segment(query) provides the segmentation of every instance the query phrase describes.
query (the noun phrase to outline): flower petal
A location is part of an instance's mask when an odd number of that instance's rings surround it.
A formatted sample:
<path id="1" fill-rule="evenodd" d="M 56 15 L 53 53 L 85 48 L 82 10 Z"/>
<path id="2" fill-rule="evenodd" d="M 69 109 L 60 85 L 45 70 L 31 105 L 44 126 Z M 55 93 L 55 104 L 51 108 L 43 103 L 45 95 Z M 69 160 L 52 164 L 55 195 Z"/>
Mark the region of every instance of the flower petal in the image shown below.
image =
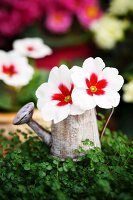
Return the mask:
<path id="1" fill-rule="evenodd" d="M 57 85 L 58 84 L 60 80 L 59 75 L 59 68 L 55 66 L 55 67 L 52 68 L 49 74 L 48 83 L 52 85 L 53 83 L 53 85 L 56 84 Z"/>
<path id="2" fill-rule="evenodd" d="M 65 65 L 61 65 L 59 68 L 60 75 L 60 79 L 61 83 L 62 83 L 67 86 L 68 89 L 72 88 L 71 87 L 72 80 L 71 79 L 71 72 L 69 68 Z"/>
<path id="3" fill-rule="evenodd" d="M 96 57 L 95 59 L 95 63 L 97 67 L 98 65 L 101 69 L 101 71 L 104 67 L 105 69 L 105 64 L 101 58 L 100 57 Z"/>
<path id="4" fill-rule="evenodd" d="M 57 87 L 61 84 L 63 84 L 67 86 L 69 90 L 71 86 L 71 73 L 67 66 L 65 65 L 61 65 L 59 68 L 57 67 L 52 68 L 52 69 L 49 75 L 48 83 L 52 85 L 56 85 Z"/>
<path id="5" fill-rule="evenodd" d="M 68 117 L 68 116 L 70 112 L 70 105 L 66 105 L 61 107 L 56 106 L 57 102 L 55 101 L 50 101 L 45 104 L 43 104 L 40 111 L 41 111 L 41 114 L 43 118 L 45 121 L 49 121 L 53 120 L 55 124 L 56 123 L 57 123 L 63 120 Z M 38 109 L 40 106 L 39 104 L 39 106 Z"/>
<path id="6" fill-rule="evenodd" d="M 111 103 L 113 107 L 119 106 L 118 105 L 120 101 L 120 96 L 118 92 L 114 90 L 108 89 L 106 89 L 106 95 L 109 100 Z"/>
<path id="7" fill-rule="evenodd" d="M 73 103 L 81 108 L 81 109 L 86 110 L 94 108 L 96 105 L 93 99 L 93 96 L 88 95 L 85 89 L 75 88 L 74 89 L 72 93 L 72 99 Z"/>
<path id="8" fill-rule="evenodd" d="M 85 111 L 81 109 L 80 108 L 80 107 L 73 104 L 72 104 L 70 108 L 71 109 L 70 112 L 71 115 L 79 115 L 84 113 Z"/>
<path id="9" fill-rule="evenodd" d="M 120 75 L 118 75 L 118 70 L 115 68 L 107 67 L 100 73 L 99 77 L 99 81 L 100 80 L 104 79 L 107 80 L 108 83 L 107 84 L 108 87 L 114 90 L 119 91 L 121 88 L 124 82 L 124 80 L 122 76 Z"/>
<path id="10" fill-rule="evenodd" d="M 101 81 L 100 79 L 97 83 L 97 88 L 100 89 L 104 89 L 107 85 L 107 83 L 108 85 L 107 80 L 103 79 Z"/>
<path id="11" fill-rule="evenodd" d="M 48 100 L 43 100 L 45 99 L 42 98 L 38 99 L 37 104 L 37 108 L 40 110 L 42 110 L 42 108 L 45 104 L 49 102 Z"/>
<path id="12" fill-rule="evenodd" d="M 78 73 L 82 72 L 82 68 L 78 66 L 74 66 L 69 70 L 73 73 Z"/>
<path id="13" fill-rule="evenodd" d="M 95 58 L 89 57 L 91 58 L 86 59 L 83 64 L 83 68 L 89 76 L 90 75 L 93 73 L 96 73 L 98 75 L 101 71 L 105 65 L 104 64 L 101 58 L 98 58 L 98 57 L 94 59 Z M 88 75 L 86 74 L 86 76 Z"/>
<path id="14" fill-rule="evenodd" d="M 94 97 L 94 100 L 97 106 L 99 106 L 101 108 L 106 108 L 107 109 L 112 108 L 112 104 L 111 103 L 108 99 L 105 94 L 103 95 L 96 95 L 92 96 Z"/>
<path id="15" fill-rule="evenodd" d="M 96 103 L 96 105 L 100 107 L 100 108 L 104 108 L 108 109 L 114 107 L 115 107 L 119 104 L 120 98 L 120 94 L 119 96 L 118 92 L 111 90 L 108 89 L 106 90 L 104 95 L 94 95 L 94 99 Z"/>
<path id="16" fill-rule="evenodd" d="M 41 102 L 40 100 L 38 104 L 37 102 L 37 106 L 39 110 L 41 113 L 42 118 L 46 121 L 50 121 L 53 120 L 56 114 L 56 102 L 52 101 L 46 102 L 48 103 L 43 103 L 43 101 Z M 42 102 L 42 106 L 41 104 Z"/>
<path id="17" fill-rule="evenodd" d="M 94 58 L 90 57 L 88 58 L 83 62 L 83 66 L 81 66 L 85 69 L 89 69 L 88 68 L 92 70 L 92 69 L 96 69 L 95 68 Z"/>
<path id="18" fill-rule="evenodd" d="M 75 85 L 80 88 L 84 88 L 87 89 L 86 78 L 86 72 L 85 74 L 83 68 L 79 68 L 81 67 L 74 66 L 71 71 L 72 71 L 71 78 L 72 76 L 72 80 L 74 84 Z"/>
<path id="19" fill-rule="evenodd" d="M 94 73 L 92 73 L 90 77 L 90 82 L 92 86 L 97 84 L 98 76 Z M 89 87 L 90 87 L 90 86 L 89 85 Z"/>
<path id="20" fill-rule="evenodd" d="M 49 99 L 50 100 L 51 95 L 52 97 L 53 92 L 53 88 L 48 85 L 48 83 L 43 83 L 43 85 L 42 83 L 36 91 L 36 94 L 37 98 L 45 99 Z"/>
<path id="21" fill-rule="evenodd" d="M 54 123 L 57 123 L 63 120 L 68 117 L 68 116 L 70 113 L 70 105 L 68 104 L 66 105 L 61 107 L 57 107 L 56 112 L 56 113 L 53 120 L 54 120 Z"/>

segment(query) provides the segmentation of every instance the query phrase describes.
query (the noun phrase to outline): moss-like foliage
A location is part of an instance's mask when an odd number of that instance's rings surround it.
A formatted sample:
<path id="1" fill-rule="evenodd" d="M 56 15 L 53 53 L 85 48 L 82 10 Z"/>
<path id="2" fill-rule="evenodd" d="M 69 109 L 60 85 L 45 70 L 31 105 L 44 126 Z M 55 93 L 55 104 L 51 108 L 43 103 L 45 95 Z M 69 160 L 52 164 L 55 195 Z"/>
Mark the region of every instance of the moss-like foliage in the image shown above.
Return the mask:
<path id="1" fill-rule="evenodd" d="M 84 157 L 79 157 L 79 160 L 76 162 L 70 159 L 63 161 L 56 157 L 50 156 L 49 150 L 45 145 L 38 137 L 33 137 L 30 133 L 27 139 L 27 134 L 17 131 L 17 133 L 9 133 L 13 136 L 11 140 L 7 140 L 0 136 L 0 147 L 1 151 L 0 160 L 0 200 L 28 200 L 32 199 L 39 200 L 71 200 L 75 199 L 88 200 L 109 200 L 113 199 L 122 200 L 132 200 L 133 196 L 132 190 L 133 188 L 133 155 L 132 142 L 127 137 L 127 136 L 121 133 L 106 131 L 106 133 L 102 140 L 102 150 L 96 148 L 85 152 L 80 147 L 78 151 L 86 153 Z M 22 143 L 18 137 L 22 133 L 27 140 Z M 91 144 L 89 141 L 84 141 L 85 145 Z"/>

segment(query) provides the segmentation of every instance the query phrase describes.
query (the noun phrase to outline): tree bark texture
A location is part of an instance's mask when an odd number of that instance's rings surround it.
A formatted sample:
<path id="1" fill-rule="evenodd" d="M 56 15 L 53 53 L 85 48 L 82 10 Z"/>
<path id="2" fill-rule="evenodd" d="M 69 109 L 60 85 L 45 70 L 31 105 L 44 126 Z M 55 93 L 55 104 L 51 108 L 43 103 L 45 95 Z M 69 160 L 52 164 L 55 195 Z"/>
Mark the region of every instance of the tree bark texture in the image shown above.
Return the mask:
<path id="1" fill-rule="evenodd" d="M 90 147 L 85 145 L 84 146 L 82 141 L 84 141 L 87 139 L 88 139 L 94 143 L 94 147 L 101 147 L 99 136 L 97 123 L 95 109 L 93 109 L 86 111 L 84 114 L 80 115 L 72 116 L 71 114 L 69 117 L 62 121 L 56 124 L 52 124 L 52 130 L 51 152 L 52 154 L 61 158 L 68 158 L 68 157 L 72 158 L 76 158 L 77 154 L 76 154 L 75 150 L 81 147 L 86 150 L 92 148 L 92 146 Z"/>

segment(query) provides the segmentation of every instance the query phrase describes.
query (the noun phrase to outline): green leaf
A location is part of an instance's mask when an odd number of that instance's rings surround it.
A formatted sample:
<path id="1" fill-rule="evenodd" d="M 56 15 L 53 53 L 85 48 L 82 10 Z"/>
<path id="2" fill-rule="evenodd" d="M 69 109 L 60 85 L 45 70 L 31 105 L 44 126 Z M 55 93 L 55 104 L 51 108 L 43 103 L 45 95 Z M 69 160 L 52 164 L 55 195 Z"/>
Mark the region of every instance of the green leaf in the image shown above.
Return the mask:
<path id="1" fill-rule="evenodd" d="M 12 100 L 12 98 L 9 92 L 5 90 L 5 88 L 1 86 L 0 87 L 1 87 L 0 96 L 0 109 L 4 110 L 8 110 L 6 111 L 11 110 L 12 110 L 13 105 Z M 0 83 L 1 85 L 1 81 Z"/>
<path id="2" fill-rule="evenodd" d="M 44 178 L 46 175 L 47 174 L 43 171 L 39 171 L 39 177 Z"/>
<path id="3" fill-rule="evenodd" d="M 27 169 L 29 171 L 31 167 L 30 168 L 30 163 L 26 163 L 24 166 L 24 168 L 27 172 Z"/>

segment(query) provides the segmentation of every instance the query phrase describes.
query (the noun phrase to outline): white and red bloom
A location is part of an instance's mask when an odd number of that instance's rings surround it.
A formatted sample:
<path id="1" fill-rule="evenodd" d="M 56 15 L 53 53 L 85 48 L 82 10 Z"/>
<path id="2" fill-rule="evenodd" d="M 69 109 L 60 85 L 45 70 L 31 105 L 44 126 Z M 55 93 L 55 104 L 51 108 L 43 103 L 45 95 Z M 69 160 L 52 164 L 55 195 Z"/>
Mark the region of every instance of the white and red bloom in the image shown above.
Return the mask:
<path id="1" fill-rule="evenodd" d="M 71 70 L 70 70 L 66 67 L 68 66 L 62 65 L 58 68 L 59 67 L 55 67 L 51 70 L 48 81 L 47 83 L 43 83 L 38 89 L 37 88 L 36 95 L 38 99 L 37 106 L 41 113 L 44 120 L 49 121 L 53 120 L 55 124 L 63 120 L 69 116 L 67 115 L 75 115 L 82 114 L 84 111 L 79 108 L 73 104 L 72 98 L 71 96 L 74 86 L 71 79 Z"/>
<path id="2" fill-rule="evenodd" d="M 32 67 L 28 64 L 28 60 L 24 57 L 20 56 L 20 55 L 13 51 L 7 52 L 1 50 L 0 53 L 0 79 L 2 80 L 8 85 L 16 87 L 21 87 L 27 85 L 32 78 L 34 71 Z"/>
<path id="3" fill-rule="evenodd" d="M 116 107 L 119 103 L 120 99 L 120 95 L 118 93 L 124 82 L 123 77 L 119 75 L 118 74 L 118 70 L 115 68 L 105 67 L 105 65 L 102 59 L 98 57 L 94 59 L 90 57 L 90 58 L 86 59 L 83 64 L 83 68 L 77 67 L 78 66 L 73 67 L 72 71 L 73 71 L 72 75 L 72 79 L 75 86 L 72 92 L 72 99 L 74 104 L 78 106 L 82 109 L 86 110 L 94 108 L 96 105 L 102 108 L 109 108 Z"/>
<path id="4" fill-rule="evenodd" d="M 43 43 L 43 40 L 40 38 L 26 38 L 22 39 L 19 39 L 14 41 L 13 44 L 13 48 L 21 55 L 33 58 L 41 58 L 52 54 L 52 51 L 50 47 Z"/>
<path id="5" fill-rule="evenodd" d="M 70 27 L 72 23 L 72 17 L 70 13 L 66 11 L 54 10 L 53 10 L 47 14 L 46 21 L 45 23 L 47 28 L 52 32 L 59 33 L 64 33 L 69 30 Z"/>

